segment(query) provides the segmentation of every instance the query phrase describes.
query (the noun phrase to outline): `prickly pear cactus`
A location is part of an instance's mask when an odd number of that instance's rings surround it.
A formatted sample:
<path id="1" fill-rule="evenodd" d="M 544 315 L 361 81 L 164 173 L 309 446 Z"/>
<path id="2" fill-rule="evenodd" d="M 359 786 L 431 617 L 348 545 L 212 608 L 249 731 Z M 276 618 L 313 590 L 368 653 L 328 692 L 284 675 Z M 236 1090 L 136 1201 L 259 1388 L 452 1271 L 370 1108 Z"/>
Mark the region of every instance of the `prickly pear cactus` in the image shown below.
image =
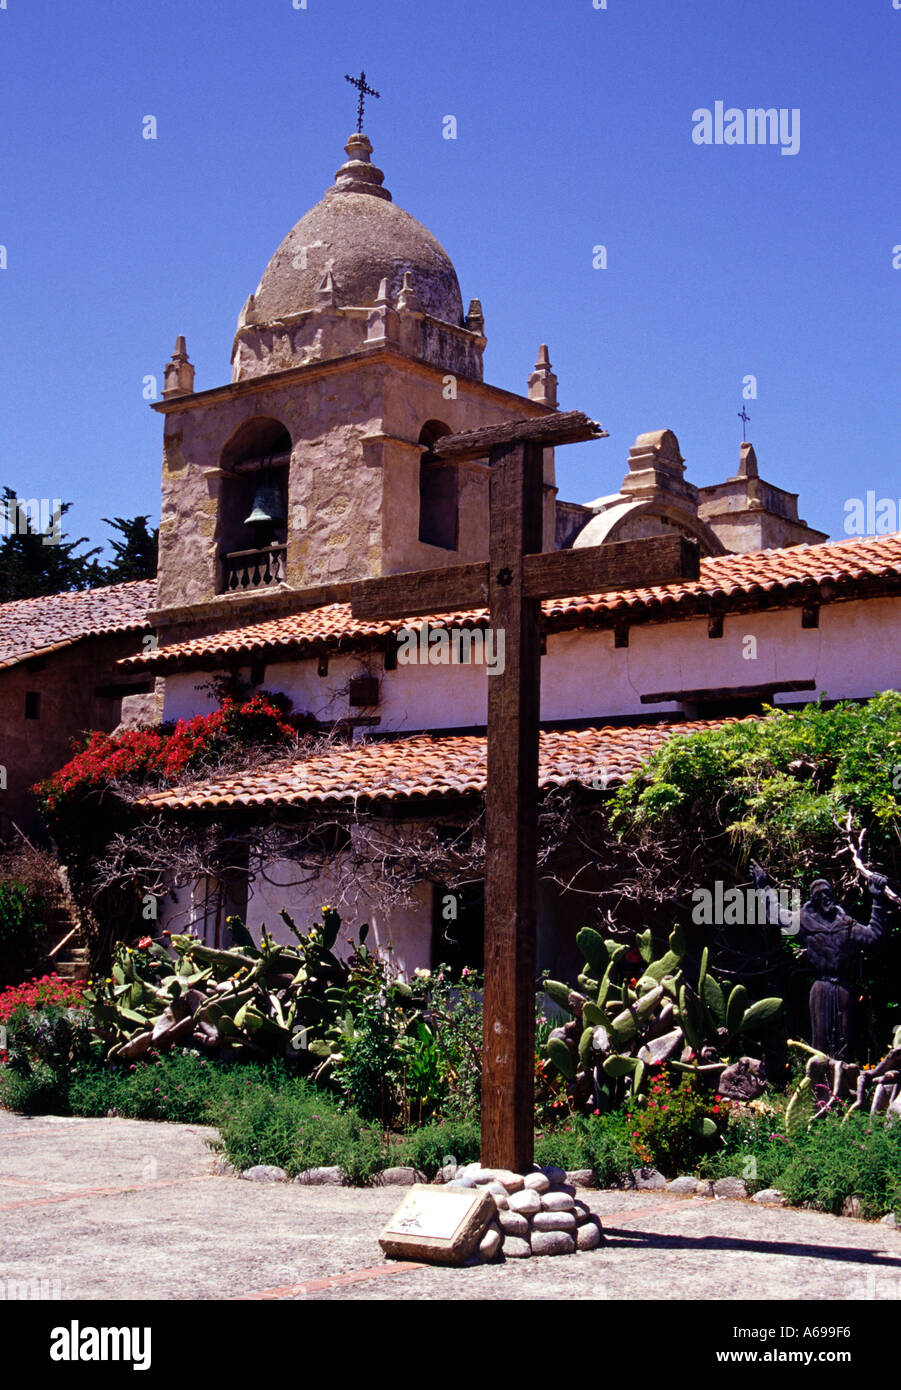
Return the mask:
<path id="1" fill-rule="evenodd" d="M 855 1063 L 831 1057 L 801 1041 L 789 1040 L 788 1045 L 807 1056 L 804 1075 L 788 1103 L 785 1120 L 788 1138 L 797 1138 L 827 1113 L 841 1114 L 843 1123 L 852 1113 L 866 1111 L 873 1116 L 883 1114 L 901 1117 L 901 1027 L 897 1027 L 888 1051 L 878 1064 L 867 1070 Z"/>
<path id="2" fill-rule="evenodd" d="M 329 1031 L 338 1016 L 344 1017 L 346 994 L 355 963 L 340 960 L 332 953 L 342 921 L 335 908 L 325 907 L 321 921 L 302 934 L 287 913 L 280 914 L 297 944 L 278 944 L 263 927 L 259 943 L 255 943 L 243 920 L 232 916 L 227 923 L 234 945 L 228 949 L 210 947 L 193 935 L 173 934 L 170 938 L 171 952 L 160 940 L 137 948 L 118 946 L 109 975 L 84 993 L 92 1012 L 95 1034 L 105 1043 L 109 1060 L 135 1061 L 153 1048 L 193 1047 L 219 1057 L 283 1057 L 318 1064 L 330 1053 Z M 354 955 L 365 954 L 366 925 L 359 932 Z"/>
<path id="3" fill-rule="evenodd" d="M 575 939 L 587 962 L 578 977 L 579 991 L 550 979 L 543 984 L 546 994 L 573 1017 L 550 1034 L 545 1053 L 563 1077 L 577 1106 L 593 1109 L 618 1104 L 627 1091 L 639 1098 L 652 1069 L 664 1065 L 694 1073 L 700 1080 L 717 1081 L 739 1039 L 762 1028 L 780 1012 L 782 999 L 768 998 L 749 1005 L 747 990 L 738 984 L 728 992 L 709 970 L 705 949 L 697 981 L 688 981 L 684 971 L 686 944 L 683 932 L 677 926 L 669 937 L 669 949 L 655 959 L 651 931 L 638 935 L 636 944 L 643 970 L 636 976 L 627 945 L 604 938 L 591 928 L 583 928 Z"/>

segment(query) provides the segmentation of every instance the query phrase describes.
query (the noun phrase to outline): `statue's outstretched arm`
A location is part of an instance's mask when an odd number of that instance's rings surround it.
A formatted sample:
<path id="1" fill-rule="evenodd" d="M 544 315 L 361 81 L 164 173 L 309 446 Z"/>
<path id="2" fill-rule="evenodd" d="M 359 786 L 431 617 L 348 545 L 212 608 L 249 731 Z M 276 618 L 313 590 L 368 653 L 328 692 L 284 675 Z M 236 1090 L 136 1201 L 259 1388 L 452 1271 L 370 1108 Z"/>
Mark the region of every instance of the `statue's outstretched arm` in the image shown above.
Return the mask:
<path id="1" fill-rule="evenodd" d="M 852 939 L 861 944 L 873 944 L 881 939 L 884 931 L 886 920 L 886 901 L 885 896 L 886 880 L 882 875 L 872 874 L 868 884 L 872 899 L 871 917 L 868 925 L 856 923 L 852 929 Z"/>
<path id="2" fill-rule="evenodd" d="M 774 888 L 768 875 L 755 860 L 750 860 L 750 866 L 756 890 L 761 896 L 764 906 L 764 920 L 769 925 L 777 925 L 786 932 L 797 934 L 799 927 L 797 916 L 781 906 Z"/>

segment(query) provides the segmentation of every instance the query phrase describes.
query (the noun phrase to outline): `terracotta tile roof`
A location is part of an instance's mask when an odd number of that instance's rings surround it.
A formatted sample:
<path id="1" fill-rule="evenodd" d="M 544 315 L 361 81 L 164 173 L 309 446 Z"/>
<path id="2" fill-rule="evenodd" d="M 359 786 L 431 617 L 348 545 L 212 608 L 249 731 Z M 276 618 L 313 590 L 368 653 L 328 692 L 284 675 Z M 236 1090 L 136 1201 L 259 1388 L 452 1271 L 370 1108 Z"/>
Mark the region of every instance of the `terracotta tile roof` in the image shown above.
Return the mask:
<path id="1" fill-rule="evenodd" d="M 486 738 L 478 735 L 421 736 L 334 746 L 305 760 L 273 764 L 210 781 L 163 790 L 145 797 L 142 804 L 152 809 L 211 809 L 236 806 L 259 807 L 351 804 L 481 794 L 486 782 Z M 628 778 L 645 756 L 675 734 L 686 734 L 740 720 L 724 719 L 638 726 L 607 726 L 573 731 L 541 731 L 539 754 L 539 784 L 543 786 L 589 785 L 603 776 L 599 786 L 616 784 Z"/>
<path id="2" fill-rule="evenodd" d="M 544 601 L 543 610 L 550 631 L 585 626 L 608 626 L 618 621 L 659 621 L 709 611 L 711 607 L 756 608 L 803 601 L 806 595 L 824 602 L 881 590 L 901 591 L 901 532 L 885 536 L 860 538 L 825 544 L 702 558 L 698 580 Z M 364 645 L 404 626 L 404 619 L 378 622 L 356 620 L 345 602 L 316 608 L 161 647 L 156 653 L 127 658 L 120 665 L 168 670 L 181 666 L 211 668 L 225 657 L 250 657 L 265 653 L 301 656 L 319 650 L 338 651 Z M 486 609 L 410 619 L 410 623 L 439 622 L 451 627 L 485 625 Z"/>
<path id="3" fill-rule="evenodd" d="M 87 637 L 151 629 L 146 616 L 156 601 L 156 579 L 129 582 L 100 588 L 13 601 L 0 605 L 0 667 L 9 667 Z"/>

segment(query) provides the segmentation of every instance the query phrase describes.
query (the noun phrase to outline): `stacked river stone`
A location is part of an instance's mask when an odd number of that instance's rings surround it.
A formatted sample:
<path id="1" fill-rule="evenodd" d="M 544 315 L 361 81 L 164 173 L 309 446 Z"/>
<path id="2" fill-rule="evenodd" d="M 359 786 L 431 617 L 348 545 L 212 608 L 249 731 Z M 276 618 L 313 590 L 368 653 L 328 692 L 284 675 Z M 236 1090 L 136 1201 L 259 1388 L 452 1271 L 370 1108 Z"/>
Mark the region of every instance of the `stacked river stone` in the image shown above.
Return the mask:
<path id="1" fill-rule="evenodd" d="M 561 1255 L 593 1250 L 602 1244 L 601 1220 L 575 1195 L 575 1188 L 566 1182 L 566 1174 L 562 1168 L 550 1166 L 521 1175 L 506 1170 L 486 1169 L 474 1163 L 457 1170 L 446 1186 L 452 1188 L 484 1188 L 494 1199 L 498 1214 L 483 1236 L 478 1248 L 478 1258 L 489 1261 L 502 1255 L 506 1258 L 527 1258 L 533 1255 Z"/>

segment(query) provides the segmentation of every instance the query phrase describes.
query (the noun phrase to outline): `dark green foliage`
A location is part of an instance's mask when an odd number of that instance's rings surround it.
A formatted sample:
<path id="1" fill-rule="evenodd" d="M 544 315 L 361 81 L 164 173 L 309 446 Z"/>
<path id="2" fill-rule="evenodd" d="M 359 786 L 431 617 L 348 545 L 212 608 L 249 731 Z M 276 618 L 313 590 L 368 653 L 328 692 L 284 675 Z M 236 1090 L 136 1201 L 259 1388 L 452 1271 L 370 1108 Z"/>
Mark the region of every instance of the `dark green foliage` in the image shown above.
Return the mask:
<path id="1" fill-rule="evenodd" d="M 843 821 L 850 810 L 856 828 L 867 827 L 869 855 L 888 874 L 896 878 L 901 870 L 901 778 L 901 695 L 889 690 L 863 705 L 842 703 L 829 710 L 815 704 L 794 712 L 773 712 L 766 718 L 670 739 L 613 797 L 614 822 L 622 836 L 647 828 L 668 835 L 683 835 L 697 843 L 726 836 L 742 866 L 753 857 L 765 864 L 774 882 L 806 889 L 811 875 L 821 872 L 836 859 L 850 869 L 836 821 Z"/>
<path id="2" fill-rule="evenodd" d="M 481 978 L 468 970 L 456 981 L 444 967 L 435 972 L 419 971 L 410 986 L 397 980 L 392 968 L 361 945 L 350 962 L 350 972 L 334 1022 L 326 1031 L 326 1044 L 314 1043 L 310 1050 L 325 1059 L 316 1077 L 330 1076 L 347 1099 L 367 1118 L 377 1119 L 386 1127 L 404 1128 L 443 1113 L 466 1113 L 478 1105 L 481 1063 Z"/>
<path id="3" fill-rule="evenodd" d="M 780 1178 L 791 1153 L 791 1146 L 784 1126 L 784 1098 L 780 1098 L 778 1108 L 760 1107 L 754 1110 L 729 1106 L 729 1117 L 718 1146 L 699 1161 L 697 1170 L 700 1175 L 712 1179 L 729 1176 L 743 1177 L 752 1193 L 765 1188 L 781 1187 Z"/>
<path id="4" fill-rule="evenodd" d="M 0 976 L 14 976 L 16 967 L 21 967 L 24 962 L 32 961 L 38 952 L 39 940 L 44 924 L 45 905 L 41 896 L 20 883 L 0 879 Z"/>
<path id="5" fill-rule="evenodd" d="M 334 1102 L 301 1078 L 286 1075 L 277 1090 L 263 1080 L 247 1079 L 244 1091 L 221 1099 L 210 1107 L 210 1121 L 218 1126 L 222 1154 L 239 1169 L 260 1164 L 270 1164 L 284 1168 L 291 1177 L 310 1167 L 340 1165 L 352 1183 L 365 1183 L 386 1164 L 387 1147 L 380 1128 L 365 1123 L 354 1110 L 337 1108 Z"/>
<path id="6" fill-rule="evenodd" d="M 736 883 L 750 877 L 749 861 L 759 860 L 779 888 L 799 890 L 803 902 L 814 877 L 830 878 L 838 899 L 857 921 L 869 919 L 870 898 L 848 852 L 844 829 L 849 816 L 853 834 L 865 833 L 865 859 L 898 889 L 901 884 L 901 694 L 888 690 L 864 704 L 841 703 L 829 710 L 816 703 L 797 711 L 769 713 L 768 717 L 668 740 L 612 798 L 612 824 L 623 846 L 640 855 L 651 848 L 657 862 L 670 866 L 660 871 L 654 891 L 661 901 L 687 899 L 690 888 L 723 876 L 724 866 L 733 863 Z M 872 1053 L 901 1003 L 901 912 L 892 910 L 885 942 L 863 956 L 861 984 L 872 1006 L 869 1042 Z M 785 937 L 783 972 L 790 970 L 797 948 Z"/>
<path id="7" fill-rule="evenodd" d="M 71 502 L 61 503 L 56 520 L 57 534 L 49 544 L 47 534 L 37 529 L 39 518 L 17 519 L 17 493 L 6 485 L 2 494 L 3 518 L 10 516 L 0 535 L 0 603 L 154 577 L 157 565 L 158 529 L 148 530 L 149 514 L 130 518 L 103 518 L 123 539 L 110 539 L 115 558 L 106 567 L 96 558 L 103 551 L 100 545 L 79 554 L 79 547 L 87 543 L 86 536 L 71 541 L 61 530 L 61 520 L 71 509 Z M 49 517 L 51 528 L 55 518 Z"/>
<path id="8" fill-rule="evenodd" d="M 816 1122 L 806 1136 L 793 1147 L 787 1147 L 790 1158 L 779 1174 L 777 1183 L 792 1204 L 811 1202 L 819 1208 L 839 1215 L 847 1197 L 858 1197 L 861 1216 L 874 1218 L 892 1210 L 901 1218 L 901 1124 L 888 1122 L 881 1118 L 853 1114 L 843 1122 L 831 1116 Z"/>
<path id="9" fill-rule="evenodd" d="M 36 1060 L 26 1069 L 22 1070 L 7 1066 L 0 1067 L 0 1106 L 25 1115 L 67 1113 L 67 1097 L 65 1085 L 61 1086 L 58 1077 L 46 1063 Z"/>
<path id="10" fill-rule="evenodd" d="M 731 1119 L 723 1150 L 703 1166 L 704 1175 L 714 1177 L 732 1175 L 746 1178 L 752 1191 L 774 1186 L 782 1191 L 791 1205 L 811 1205 L 816 1209 L 839 1215 L 847 1198 L 857 1197 L 861 1216 L 874 1219 L 892 1210 L 901 1219 L 901 1122 L 852 1113 L 843 1122 L 840 1114 L 822 1117 L 792 1139 L 787 1136 L 779 1116 L 745 1114 Z"/>
<path id="11" fill-rule="evenodd" d="M 80 555 L 76 551 L 88 539 L 84 537 L 71 541 L 60 531 L 57 543 L 45 544 L 46 535 L 37 529 L 24 529 L 24 523 L 16 525 L 16 493 L 7 486 L 3 488 L 2 517 L 10 516 L 0 542 L 0 603 L 103 585 L 105 581 L 103 569 L 95 558 L 102 550 L 98 547 Z M 71 508 L 71 503 L 63 503 L 59 510 L 60 521 Z M 40 523 L 34 518 L 35 528 Z"/>
<path id="12" fill-rule="evenodd" d="M 0 1104 L 25 1113 L 66 1112 L 69 1081 L 74 1065 L 91 1056 L 91 1035 L 86 1012 L 77 1008 L 64 1008 L 51 1005 L 37 1010 L 17 1009 L 7 1020 L 6 1062 L 0 1069 Z"/>
<path id="13" fill-rule="evenodd" d="M 210 1123 L 211 1108 L 241 1092 L 249 1080 L 260 1077 L 260 1071 L 240 1067 L 216 1066 L 193 1054 L 175 1053 L 123 1067 L 113 1067 L 99 1063 L 83 1065 L 74 1070 L 68 1090 L 69 1110 L 74 1115 L 85 1116 L 106 1115 L 109 1110 L 127 1118 L 205 1124 Z"/>
<path id="14" fill-rule="evenodd" d="M 632 1144 L 629 1122 L 620 1112 L 607 1115 L 586 1117 L 579 1122 L 582 1142 L 582 1161 L 572 1166 L 594 1168 L 600 1186 L 616 1186 L 621 1179 L 636 1163 L 636 1156 Z"/>
<path id="15" fill-rule="evenodd" d="M 112 519 L 104 517 L 104 521 L 120 533 L 124 540 L 110 539 L 114 554 L 114 560 L 105 570 L 104 583 L 113 584 L 151 578 L 156 576 L 159 529 L 148 530 L 149 513 L 131 519 L 118 517 Z"/>
<path id="16" fill-rule="evenodd" d="M 632 1146 L 644 1164 L 656 1167 L 669 1178 L 693 1171 L 701 1158 L 711 1152 L 727 1122 L 726 1107 L 719 1104 L 709 1091 L 705 1092 L 692 1072 L 671 1076 L 665 1071 L 652 1082 L 650 1094 L 627 1114 Z"/>

